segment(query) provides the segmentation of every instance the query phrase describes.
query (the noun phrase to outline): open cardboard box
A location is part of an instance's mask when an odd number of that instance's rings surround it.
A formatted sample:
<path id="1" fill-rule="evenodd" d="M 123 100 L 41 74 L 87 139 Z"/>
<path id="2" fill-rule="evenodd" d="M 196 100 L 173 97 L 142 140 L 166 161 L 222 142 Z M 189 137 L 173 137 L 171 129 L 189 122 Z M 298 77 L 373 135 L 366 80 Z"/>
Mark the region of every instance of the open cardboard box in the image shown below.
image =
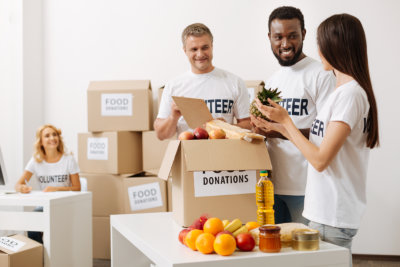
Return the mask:
<path id="1" fill-rule="evenodd" d="M 204 214 L 222 219 L 233 219 L 238 218 L 244 221 L 255 221 L 257 216 L 256 211 L 255 187 L 259 176 L 259 170 L 272 170 L 271 163 L 265 143 L 261 141 L 252 143 L 242 140 L 219 139 L 213 140 L 187 140 L 183 141 L 175 140 L 169 142 L 159 173 L 160 178 L 167 180 L 171 172 L 172 179 L 172 202 L 173 216 L 176 222 L 183 226 L 189 226 L 199 217 Z M 196 128 L 213 119 L 204 101 L 200 99 L 183 98 L 173 98 L 190 128 Z"/>

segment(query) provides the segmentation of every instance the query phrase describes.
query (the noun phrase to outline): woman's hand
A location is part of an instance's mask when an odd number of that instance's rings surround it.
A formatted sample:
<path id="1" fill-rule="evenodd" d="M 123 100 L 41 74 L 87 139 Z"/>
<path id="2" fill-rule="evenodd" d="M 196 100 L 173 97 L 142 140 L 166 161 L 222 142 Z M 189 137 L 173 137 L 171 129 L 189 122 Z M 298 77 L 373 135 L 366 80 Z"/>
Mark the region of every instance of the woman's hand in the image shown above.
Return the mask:
<path id="1" fill-rule="evenodd" d="M 19 185 L 19 186 L 16 191 L 26 194 L 26 193 L 30 193 L 32 191 L 32 187 L 30 186 L 24 185 L 26 184 L 23 184 Z"/>
<path id="2" fill-rule="evenodd" d="M 57 187 L 49 186 L 48 186 L 42 191 L 45 192 L 54 192 L 59 191 Z"/>
<path id="3" fill-rule="evenodd" d="M 291 120 L 290 116 L 288 114 L 287 110 L 281 106 L 270 99 L 268 99 L 268 102 L 272 105 L 270 106 L 266 106 L 262 104 L 260 100 L 256 97 L 256 106 L 261 113 L 269 119 L 275 122 L 277 122 L 283 124 Z"/>
<path id="4" fill-rule="evenodd" d="M 279 123 L 271 122 L 265 120 L 259 117 L 254 117 L 256 116 L 251 115 L 251 122 L 255 127 L 255 133 L 264 132 L 260 134 L 264 134 L 267 138 L 288 138 L 288 133 L 286 129 L 283 125 Z M 281 135 L 277 134 L 280 133 Z"/>

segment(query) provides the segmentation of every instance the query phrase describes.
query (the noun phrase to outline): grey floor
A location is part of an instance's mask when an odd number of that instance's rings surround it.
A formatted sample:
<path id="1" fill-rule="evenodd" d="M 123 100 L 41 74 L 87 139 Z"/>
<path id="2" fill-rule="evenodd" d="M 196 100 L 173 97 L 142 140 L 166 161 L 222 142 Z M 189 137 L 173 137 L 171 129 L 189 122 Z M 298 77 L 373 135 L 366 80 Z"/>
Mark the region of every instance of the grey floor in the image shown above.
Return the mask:
<path id="1" fill-rule="evenodd" d="M 374 256 L 370 256 L 354 255 L 353 258 L 353 267 L 400 267 L 400 257 L 396 257 Z M 93 267 L 110 267 L 111 265 L 109 260 L 94 259 L 93 263 Z"/>

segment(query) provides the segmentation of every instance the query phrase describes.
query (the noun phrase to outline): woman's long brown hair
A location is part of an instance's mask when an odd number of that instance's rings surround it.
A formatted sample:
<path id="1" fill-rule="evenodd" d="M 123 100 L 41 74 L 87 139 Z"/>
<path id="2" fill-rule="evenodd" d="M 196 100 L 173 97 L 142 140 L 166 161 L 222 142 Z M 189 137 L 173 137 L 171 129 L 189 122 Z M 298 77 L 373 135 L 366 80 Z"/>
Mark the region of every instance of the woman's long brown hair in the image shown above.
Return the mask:
<path id="1" fill-rule="evenodd" d="M 368 135 L 367 136 L 367 147 L 372 148 L 379 145 L 379 138 L 378 119 L 377 106 L 371 82 L 368 63 L 367 48 L 365 33 L 361 23 L 356 17 L 348 14 L 338 14 L 328 18 L 319 25 L 317 33 L 317 41 L 321 53 L 331 66 L 341 72 L 354 78 L 365 91 L 370 105 L 367 122 Z"/>

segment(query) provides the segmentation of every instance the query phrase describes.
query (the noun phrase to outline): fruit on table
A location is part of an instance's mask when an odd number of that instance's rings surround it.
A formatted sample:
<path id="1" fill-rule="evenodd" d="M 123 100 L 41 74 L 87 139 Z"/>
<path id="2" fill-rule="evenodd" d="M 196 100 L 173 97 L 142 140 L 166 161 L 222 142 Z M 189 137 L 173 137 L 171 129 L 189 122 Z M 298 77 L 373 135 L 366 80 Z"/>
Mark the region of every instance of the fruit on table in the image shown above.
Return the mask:
<path id="1" fill-rule="evenodd" d="M 194 134 L 192 132 L 188 131 L 183 131 L 185 132 L 181 132 L 178 137 L 179 140 L 190 140 L 194 139 Z"/>
<path id="2" fill-rule="evenodd" d="M 229 220 L 224 220 L 221 222 L 223 222 L 224 230 L 225 228 L 230 222 Z"/>
<path id="3" fill-rule="evenodd" d="M 278 103 L 283 100 L 280 95 L 281 91 L 278 91 L 278 88 L 274 89 L 269 88 L 269 89 L 264 88 L 259 92 L 257 93 L 257 97 L 261 102 L 263 105 L 270 106 L 270 105 L 267 99 L 269 98 L 276 103 Z M 269 119 L 264 116 L 258 109 L 255 104 L 255 100 L 253 100 L 250 106 L 250 113 L 256 117 L 260 117 L 264 119 L 269 121 Z"/>
<path id="4" fill-rule="evenodd" d="M 254 239 L 250 233 L 241 233 L 237 235 L 235 239 L 236 239 L 236 244 L 239 249 L 243 251 L 249 251 L 253 250 L 256 244 L 255 240 Z"/>
<path id="5" fill-rule="evenodd" d="M 213 252 L 214 252 L 213 243 L 214 245 L 215 238 L 213 234 L 209 233 L 201 233 L 197 238 L 195 244 L 196 249 L 200 252 L 204 254 L 209 254 Z"/>
<path id="6" fill-rule="evenodd" d="M 224 230 L 223 223 L 219 218 L 209 218 L 204 224 L 203 229 L 204 233 L 209 233 L 213 235 L 215 235 L 220 232 Z"/>
<path id="7" fill-rule="evenodd" d="M 207 131 L 204 129 L 200 127 L 194 129 L 193 133 L 196 139 L 208 139 L 209 136 Z"/>
<path id="8" fill-rule="evenodd" d="M 226 138 L 229 139 L 242 139 L 250 142 L 254 139 L 260 140 L 264 140 L 264 136 L 254 133 L 247 129 L 242 128 L 235 125 L 232 125 L 226 122 L 219 120 L 212 120 L 206 123 L 206 127 L 207 131 L 211 132 L 213 130 L 222 129 L 226 134 Z"/>
<path id="9" fill-rule="evenodd" d="M 196 239 L 203 233 L 203 231 L 198 229 L 193 229 L 186 235 L 185 240 L 185 245 L 192 249 L 193 250 L 197 250 L 195 243 L 196 243 Z"/>
<path id="10" fill-rule="evenodd" d="M 227 225 L 224 230 L 227 230 L 231 232 L 232 233 L 239 229 L 242 225 L 242 223 L 240 219 L 235 219 Z"/>
<path id="11" fill-rule="evenodd" d="M 209 132 L 209 138 L 212 139 L 224 139 L 226 138 L 226 134 L 224 130 L 222 129 L 214 129 Z"/>
<path id="12" fill-rule="evenodd" d="M 214 250 L 215 252 L 220 255 L 225 256 L 231 255 L 235 250 L 236 248 L 236 243 L 235 239 L 232 235 L 226 234 L 222 234 L 218 236 L 217 236 L 214 242 L 214 246 L 213 244 Z"/>
<path id="13" fill-rule="evenodd" d="M 206 215 L 202 215 L 200 218 L 196 219 L 193 223 L 189 228 L 203 230 L 204 223 L 208 220 L 208 217 Z"/>
<path id="14" fill-rule="evenodd" d="M 231 232 L 227 230 L 224 230 L 220 232 L 215 236 L 217 237 L 222 234 L 229 234 L 233 236 L 234 237 L 232 233 Z"/>
<path id="15" fill-rule="evenodd" d="M 248 231 L 247 227 L 244 225 L 240 227 L 240 228 L 233 232 L 233 236 L 235 236 L 235 238 L 238 234 L 243 233 L 247 233 Z"/>
<path id="16" fill-rule="evenodd" d="M 180 242 L 183 244 L 184 244 L 184 242 L 186 235 L 192 230 L 188 228 L 185 229 L 181 230 L 179 234 L 179 238 L 178 236 Z"/>
<path id="17" fill-rule="evenodd" d="M 259 222 L 251 221 L 249 222 L 248 222 L 245 224 L 249 231 L 253 230 L 254 229 L 259 227 L 260 225 L 257 223 Z"/>

